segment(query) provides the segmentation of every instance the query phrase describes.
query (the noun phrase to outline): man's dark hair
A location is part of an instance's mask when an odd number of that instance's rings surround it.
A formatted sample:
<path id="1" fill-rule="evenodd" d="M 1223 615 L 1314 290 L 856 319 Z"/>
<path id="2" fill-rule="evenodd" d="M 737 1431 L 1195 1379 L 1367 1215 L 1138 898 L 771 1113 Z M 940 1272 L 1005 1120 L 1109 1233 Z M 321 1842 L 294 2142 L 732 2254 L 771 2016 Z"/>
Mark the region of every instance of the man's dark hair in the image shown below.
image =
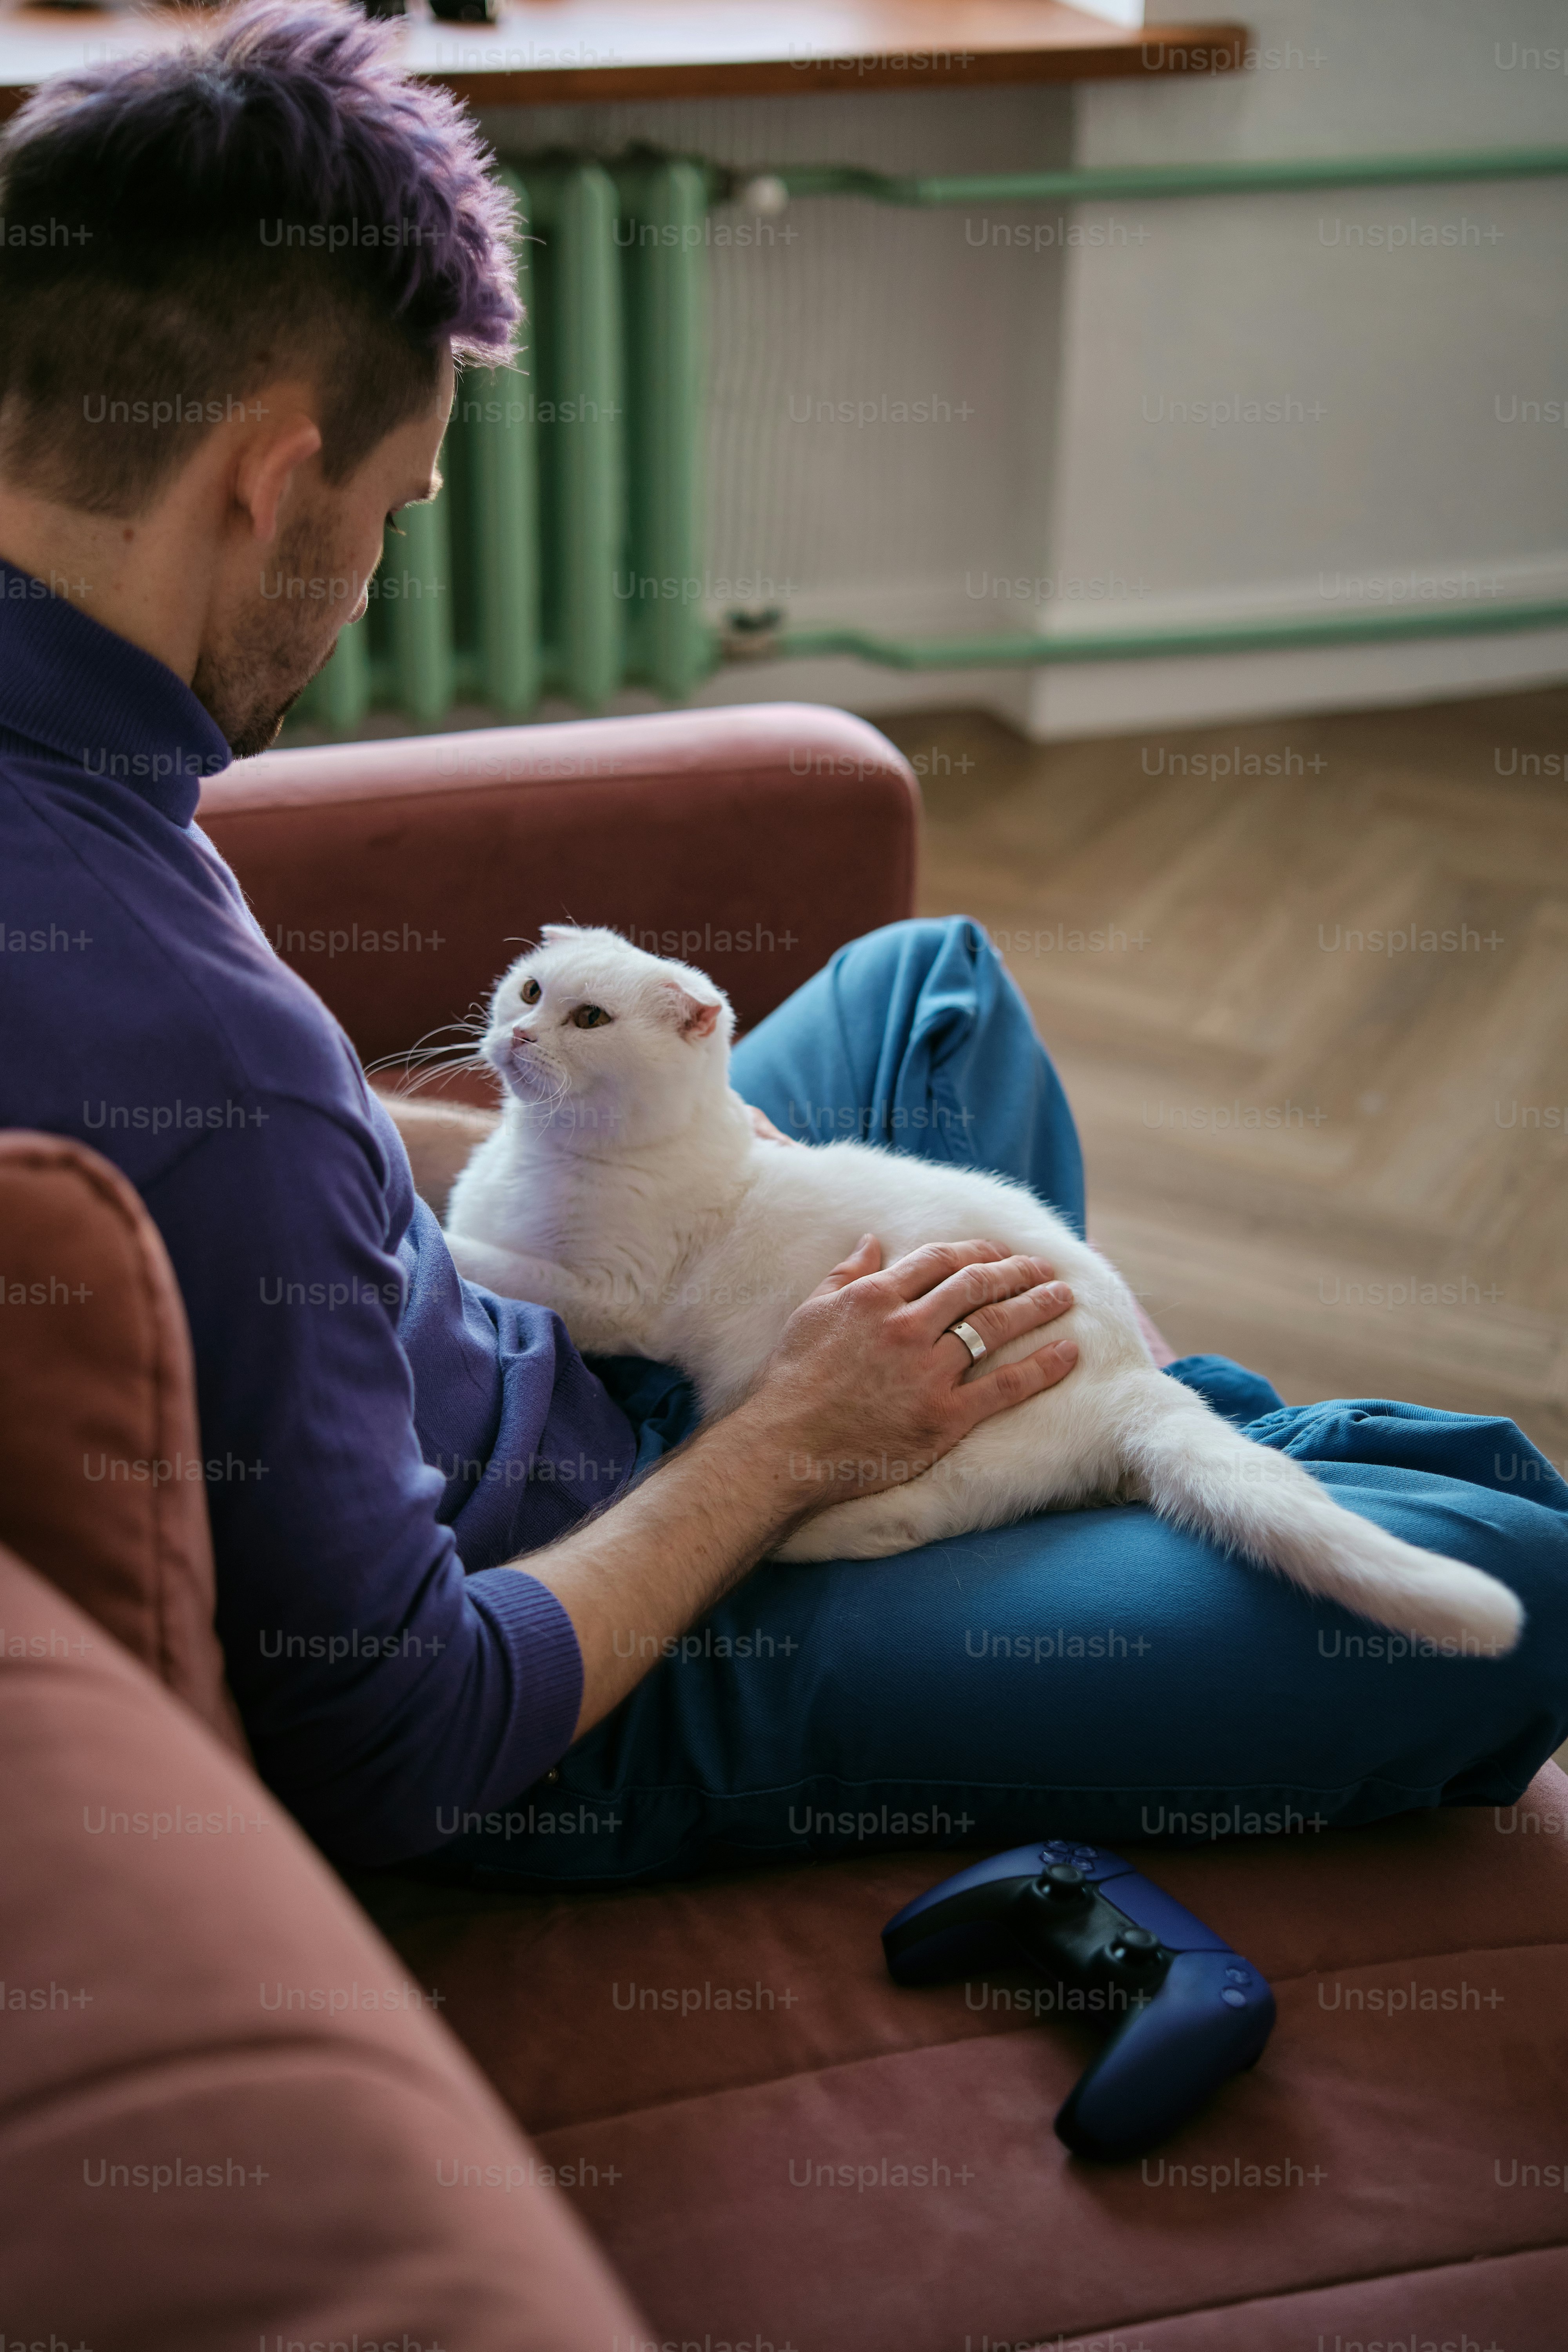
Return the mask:
<path id="1" fill-rule="evenodd" d="M 447 92 L 404 75 L 394 59 L 396 31 L 332 0 L 261 0 L 167 53 L 61 77 L 40 88 L 0 137 L 0 474 L 17 486 L 76 509 L 121 517 L 141 513 L 203 436 L 270 381 L 298 372 L 318 390 L 325 478 L 343 482 L 384 435 L 434 402 L 445 342 L 459 362 L 499 364 L 511 355 L 520 313 L 515 289 L 516 207 L 471 125 Z"/>

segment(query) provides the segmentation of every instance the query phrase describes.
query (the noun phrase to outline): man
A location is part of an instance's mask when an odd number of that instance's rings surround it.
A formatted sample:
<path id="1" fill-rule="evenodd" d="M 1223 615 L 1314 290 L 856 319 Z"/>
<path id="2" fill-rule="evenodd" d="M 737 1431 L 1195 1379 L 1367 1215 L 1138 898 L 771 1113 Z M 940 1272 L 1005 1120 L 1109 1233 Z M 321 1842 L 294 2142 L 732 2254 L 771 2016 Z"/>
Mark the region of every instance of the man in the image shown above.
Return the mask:
<path id="1" fill-rule="evenodd" d="M 746 1574 L 851 1464 L 861 1492 L 1070 1372 L 1073 1350 L 1045 1335 L 1068 1301 L 1046 1267 L 964 1235 L 883 1269 L 871 1235 L 796 1316 L 750 1399 L 695 1436 L 689 1391 L 667 1367 L 584 1363 L 550 1314 L 462 1285 L 344 1037 L 250 922 L 236 884 L 192 823 L 202 776 L 263 748 L 367 590 L 385 516 L 430 494 L 457 363 L 503 357 L 517 327 L 508 201 L 450 102 L 396 74 L 384 33 L 322 0 L 232 16 L 201 48 L 55 83 L 16 119 L 0 162 L 0 834 L 7 905 L 65 949 L 7 961 L 4 1120 L 83 1137 L 133 1180 L 170 1248 L 193 1328 L 226 1659 L 263 1772 L 334 1859 L 371 1865 L 433 1853 L 521 1875 L 609 1878 L 898 1836 L 1013 1839 L 1043 1823 L 1110 1836 L 1158 1830 L 1169 1809 L 1265 1828 L 1365 1819 L 1411 1802 L 1511 1798 L 1565 1727 L 1553 1654 L 1568 1521 L 1482 1475 L 1496 1429 L 1401 1407 L 1283 1409 L 1265 1381 L 1209 1359 L 1179 1369 L 1237 1417 L 1322 1468 L 1352 1507 L 1503 1576 L 1525 1593 L 1531 1630 L 1508 1662 L 1345 1656 L 1344 1621 L 1138 1512 L 1072 1514 L 879 1564 Z M 764 1116 L 808 1100 L 876 1135 L 1023 1175 L 1081 1224 L 1081 1171 L 1069 1114 L 1015 990 L 973 926 L 903 925 L 858 943 L 742 1045 L 737 1078 Z M 973 1377 L 961 1319 L 988 1341 L 1038 1329 L 1032 1357 Z"/>

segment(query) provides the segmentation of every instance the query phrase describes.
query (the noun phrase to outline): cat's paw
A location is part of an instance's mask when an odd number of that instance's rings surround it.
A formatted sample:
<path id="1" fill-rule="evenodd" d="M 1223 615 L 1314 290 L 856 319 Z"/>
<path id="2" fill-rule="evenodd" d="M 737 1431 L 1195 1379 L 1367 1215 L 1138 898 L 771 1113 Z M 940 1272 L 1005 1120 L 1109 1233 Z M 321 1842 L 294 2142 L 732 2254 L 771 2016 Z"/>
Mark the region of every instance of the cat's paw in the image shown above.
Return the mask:
<path id="1" fill-rule="evenodd" d="M 854 1525 L 851 1514 L 858 1514 L 860 1506 L 847 1506 L 826 1511 L 799 1528 L 771 1557 L 788 1564 L 879 1559 L 917 1548 L 929 1538 L 911 1520 L 879 1515 L 875 1524 Z"/>

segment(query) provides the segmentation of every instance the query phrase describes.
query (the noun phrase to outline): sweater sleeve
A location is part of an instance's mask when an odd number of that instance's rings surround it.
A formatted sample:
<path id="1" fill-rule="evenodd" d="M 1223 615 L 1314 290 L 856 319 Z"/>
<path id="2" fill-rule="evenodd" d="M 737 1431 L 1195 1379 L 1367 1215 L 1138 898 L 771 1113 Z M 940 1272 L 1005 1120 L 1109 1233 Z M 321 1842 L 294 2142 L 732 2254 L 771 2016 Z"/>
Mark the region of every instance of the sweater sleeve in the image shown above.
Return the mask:
<path id="1" fill-rule="evenodd" d="M 221 1564 L 216 1620 L 232 1684 L 262 1775 L 335 1863 L 364 1866 L 411 1857 L 438 1846 L 453 1810 L 505 1803 L 536 1781 L 569 1745 L 580 1704 L 583 1664 L 572 1623 L 552 1591 L 521 1570 L 501 1567 L 465 1578 L 453 1534 L 438 1515 L 445 1481 L 421 1456 L 410 1368 L 397 1334 L 405 1274 L 387 1241 L 385 1192 L 374 1143 L 318 1108 L 276 1096 L 259 1097 L 249 1123 L 205 1134 L 146 1193 L 174 1262 L 192 1325 L 214 1546 Z"/>

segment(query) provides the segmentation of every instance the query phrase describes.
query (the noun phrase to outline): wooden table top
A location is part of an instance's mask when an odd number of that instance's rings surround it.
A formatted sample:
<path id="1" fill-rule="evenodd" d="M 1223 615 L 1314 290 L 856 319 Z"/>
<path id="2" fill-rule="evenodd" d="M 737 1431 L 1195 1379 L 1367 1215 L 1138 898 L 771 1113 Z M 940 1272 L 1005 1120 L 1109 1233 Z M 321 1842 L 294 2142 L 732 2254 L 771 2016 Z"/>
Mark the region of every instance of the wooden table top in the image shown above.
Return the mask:
<path id="1" fill-rule="evenodd" d="M 786 0 L 765 9 L 752 0 L 509 0 L 501 22 L 492 26 L 442 22 L 412 10 L 401 27 L 407 64 L 479 106 L 871 88 L 891 89 L 1239 70 L 1247 37 L 1242 25 L 1220 19 L 1128 31 L 1054 0 Z M 126 5 L 68 7 L 0 0 L 0 118 L 14 111 L 40 79 L 90 63 L 172 46 L 181 32 L 171 13 Z"/>

